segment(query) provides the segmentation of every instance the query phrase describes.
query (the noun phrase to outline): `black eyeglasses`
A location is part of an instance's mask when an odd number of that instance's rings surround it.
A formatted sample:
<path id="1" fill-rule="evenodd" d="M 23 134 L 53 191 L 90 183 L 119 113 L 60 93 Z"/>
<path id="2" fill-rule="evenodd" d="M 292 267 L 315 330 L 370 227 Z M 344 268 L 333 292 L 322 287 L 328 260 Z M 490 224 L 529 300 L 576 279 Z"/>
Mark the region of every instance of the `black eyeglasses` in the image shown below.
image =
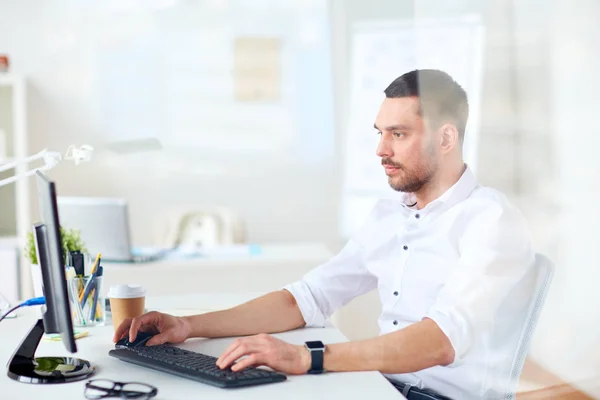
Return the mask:
<path id="1" fill-rule="evenodd" d="M 87 399 L 122 398 L 120 399 L 149 399 L 157 395 L 158 391 L 156 387 L 146 384 L 138 382 L 118 382 L 106 379 L 96 379 L 86 382 L 84 394 Z"/>

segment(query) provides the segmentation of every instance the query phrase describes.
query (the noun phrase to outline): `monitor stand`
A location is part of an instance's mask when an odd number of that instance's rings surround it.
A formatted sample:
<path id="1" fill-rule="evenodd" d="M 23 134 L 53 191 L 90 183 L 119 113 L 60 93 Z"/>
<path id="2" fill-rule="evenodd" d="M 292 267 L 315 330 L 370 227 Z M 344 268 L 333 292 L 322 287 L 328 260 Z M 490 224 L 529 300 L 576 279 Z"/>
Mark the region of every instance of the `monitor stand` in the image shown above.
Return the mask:
<path id="1" fill-rule="evenodd" d="M 39 319 L 29 332 L 9 361 L 7 374 L 10 378 L 21 382 L 43 384 L 47 384 L 64 383 L 78 381 L 86 378 L 95 372 L 95 367 L 91 365 L 89 361 L 70 357 L 42 357 L 34 358 L 35 352 L 44 333 L 44 324 L 42 319 Z"/>

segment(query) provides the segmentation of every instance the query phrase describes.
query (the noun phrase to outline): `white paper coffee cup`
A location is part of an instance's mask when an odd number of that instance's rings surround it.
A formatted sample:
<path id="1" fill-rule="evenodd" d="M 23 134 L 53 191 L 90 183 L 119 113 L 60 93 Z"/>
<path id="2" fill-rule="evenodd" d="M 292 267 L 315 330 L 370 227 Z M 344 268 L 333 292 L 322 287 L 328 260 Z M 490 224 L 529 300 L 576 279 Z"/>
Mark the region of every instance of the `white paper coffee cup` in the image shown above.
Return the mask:
<path id="1" fill-rule="evenodd" d="M 140 316 L 144 313 L 146 291 L 143 286 L 136 284 L 111 285 L 107 296 L 110 302 L 113 326 L 115 330 L 127 318 L 134 318 Z"/>

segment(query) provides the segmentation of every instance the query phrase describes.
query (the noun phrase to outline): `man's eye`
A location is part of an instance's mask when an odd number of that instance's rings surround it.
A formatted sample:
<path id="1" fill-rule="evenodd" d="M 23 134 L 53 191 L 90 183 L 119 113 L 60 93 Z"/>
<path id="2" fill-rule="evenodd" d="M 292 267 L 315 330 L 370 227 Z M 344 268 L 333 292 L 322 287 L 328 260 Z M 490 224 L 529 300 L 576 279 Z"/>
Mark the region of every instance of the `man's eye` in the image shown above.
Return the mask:
<path id="1" fill-rule="evenodd" d="M 403 132 L 393 132 L 393 135 L 397 137 L 400 137 L 405 136 L 405 133 Z"/>
<path id="2" fill-rule="evenodd" d="M 378 135 L 381 135 L 383 133 L 380 131 L 376 131 L 377 136 Z"/>

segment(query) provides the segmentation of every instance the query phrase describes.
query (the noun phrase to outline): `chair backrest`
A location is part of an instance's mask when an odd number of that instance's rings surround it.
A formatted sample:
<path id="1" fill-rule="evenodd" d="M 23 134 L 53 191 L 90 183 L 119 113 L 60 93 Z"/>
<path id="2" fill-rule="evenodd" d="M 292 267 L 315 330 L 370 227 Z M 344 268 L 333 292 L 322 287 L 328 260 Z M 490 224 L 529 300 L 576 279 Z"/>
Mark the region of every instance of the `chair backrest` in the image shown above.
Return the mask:
<path id="1" fill-rule="evenodd" d="M 191 209 L 185 212 L 180 211 L 170 216 L 163 230 L 161 241 L 163 247 L 170 248 L 182 246 L 190 248 L 198 247 L 209 248 L 217 246 L 243 243 L 247 243 L 246 226 L 242 218 L 236 213 L 229 209 L 222 207 L 209 210 L 201 210 Z"/>
<path id="2" fill-rule="evenodd" d="M 534 291 L 527 313 L 526 321 L 523 327 L 518 344 L 517 351 L 515 354 L 510 372 L 509 383 L 509 390 L 506 391 L 505 399 L 515 399 L 519 381 L 530 346 L 531 339 L 544 305 L 549 288 L 554 275 L 554 265 L 550 259 L 543 255 L 538 253 L 535 257 L 535 263 L 534 267 L 537 272 L 535 283 Z"/>

